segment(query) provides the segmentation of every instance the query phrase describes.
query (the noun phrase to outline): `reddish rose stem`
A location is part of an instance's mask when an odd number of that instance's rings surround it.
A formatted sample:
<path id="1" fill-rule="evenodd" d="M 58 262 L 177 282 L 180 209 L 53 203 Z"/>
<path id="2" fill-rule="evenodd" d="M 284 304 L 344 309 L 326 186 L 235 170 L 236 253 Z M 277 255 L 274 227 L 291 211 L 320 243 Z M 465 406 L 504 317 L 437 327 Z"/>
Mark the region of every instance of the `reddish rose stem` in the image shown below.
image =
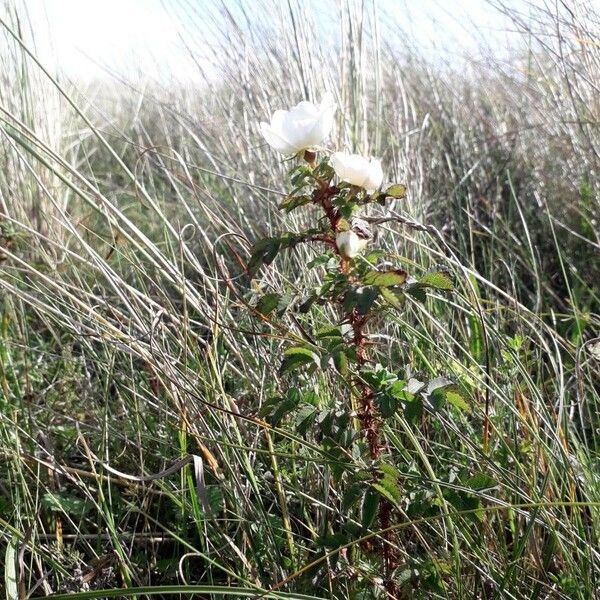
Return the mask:
<path id="1" fill-rule="evenodd" d="M 370 387 L 359 381 L 358 385 L 359 393 L 359 417 L 362 432 L 367 442 L 371 459 L 378 460 L 381 454 L 381 445 L 379 431 L 379 424 L 374 403 L 374 395 Z M 367 339 L 364 330 L 369 315 L 360 315 L 354 307 L 346 317 L 353 331 L 353 341 L 356 349 L 357 361 L 359 368 L 363 367 L 368 361 L 366 345 Z M 393 546 L 393 532 L 388 531 L 383 535 L 384 539 L 381 549 L 381 553 L 384 573 L 384 587 L 389 597 L 394 599 L 397 595 L 397 587 L 392 578 L 392 574 L 396 566 L 396 558 Z M 314 202 L 322 207 L 333 231 L 337 231 L 342 216 L 331 201 L 331 197 L 337 192 L 337 188 L 319 181 L 320 186 L 313 195 Z M 385 499 L 381 497 L 378 512 L 380 529 L 385 530 L 390 529 L 392 505 Z M 334 242 L 334 248 L 341 260 L 340 271 L 344 274 L 348 275 L 350 266 L 348 260 L 340 255 L 338 248 Z M 305 154 L 305 159 L 313 169 L 316 162 L 314 156 Z"/>

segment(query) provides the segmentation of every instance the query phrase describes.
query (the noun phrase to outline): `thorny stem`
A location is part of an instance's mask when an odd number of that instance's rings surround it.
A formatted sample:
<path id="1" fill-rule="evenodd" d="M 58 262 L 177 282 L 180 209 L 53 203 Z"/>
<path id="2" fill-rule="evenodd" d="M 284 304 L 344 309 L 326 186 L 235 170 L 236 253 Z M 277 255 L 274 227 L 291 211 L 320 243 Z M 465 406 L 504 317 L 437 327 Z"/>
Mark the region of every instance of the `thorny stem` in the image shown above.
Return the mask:
<path id="1" fill-rule="evenodd" d="M 370 387 L 364 383 L 359 381 L 358 385 L 359 397 L 359 416 L 362 432 L 366 439 L 371 459 L 378 460 L 381 454 L 381 444 L 379 430 L 379 424 L 374 403 L 374 394 Z M 397 587 L 391 576 L 396 566 L 396 557 L 393 546 L 394 534 L 391 530 L 391 516 L 392 506 L 386 499 L 380 498 L 378 513 L 381 530 L 385 531 L 381 552 L 384 575 L 384 586 L 389 598 L 395 598 L 397 594 Z M 345 318 L 352 328 L 354 342 L 359 370 L 367 364 L 368 358 L 366 345 L 367 339 L 364 329 L 368 319 L 368 315 L 361 315 L 355 307 Z M 336 186 L 331 186 L 318 180 L 319 187 L 313 194 L 313 201 L 322 207 L 335 235 L 341 218 L 339 211 L 335 208 L 331 200 L 337 191 Z M 349 260 L 341 256 L 334 242 L 334 248 L 340 257 L 340 271 L 345 275 L 349 274 L 350 265 Z M 315 168 L 315 155 L 306 151 L 304 157 L 311 168 Z"/>
<path id="2" fill-rule="evenodd" d="M 331 226 L 334 231 L 337 231 L 338 226 L 341 219 L 341 216 L 339 212 L 333 205 L 331 198 L 337 191 L 337 187 L 325 187 L 317 191 L 317 200 L 321 205 L 326 215 L 330 222 Z"/>
<path id="3" fill-rule="evenodd" d="M 367 441 L 371 458 L 375 460 L 379 458 L 381 452 L 377 419 L 375 412 L 373 393 L 369 386 L 359 381 L 358 387 L 360 394 L 360 409 L 359 416 L 361 423 L 362 429 Z M 353 332 L 353 341 L 356 349 L 357 361 L 359 369 L 365 366 L 368 360 L 366 346 L 367 337 L 364 330 L 367 320 L 367 315 L 360 315 L 355 308 L 349 314 L 347 318 Z"/>
<path id="4" fill-rule="evenodd" d="M 391 598 L 395 598 L 397 592 L 396 585 L 391 576 L 396 566 L 396 558 L 393 545 L 394 539 L 393 531 L 390 531 L 392 506 L 388 500 L 381 498 L 379 503 L 378 512 L 380 527 L 384 532 L 381 550 L 384 574 L 384 586 L 386 591 Z M 379 425 L 375 409 L 373 392 L 365 383 L 360 383 L 360 412 L 359 416 L 362 429 L 366 436 L 371 459 L 376 460 L 381 456 L 381 445 L 379 431 Z M 349 316 L 349 321 L 353 331 L 353 337 L 357 353 L 357 360 L 359 368 L 365 365 L 368 359 L 365 343 L 366 339 L 363 329 L 368 317 L 359 315 L 357 310 L 353 309 Z"/>

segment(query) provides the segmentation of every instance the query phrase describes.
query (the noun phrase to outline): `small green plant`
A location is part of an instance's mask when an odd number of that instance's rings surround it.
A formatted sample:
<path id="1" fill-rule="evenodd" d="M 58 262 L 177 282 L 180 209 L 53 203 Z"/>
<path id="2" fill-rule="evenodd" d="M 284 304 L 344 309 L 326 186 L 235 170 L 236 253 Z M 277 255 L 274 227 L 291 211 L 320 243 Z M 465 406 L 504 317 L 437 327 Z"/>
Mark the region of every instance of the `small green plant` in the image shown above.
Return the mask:
<path id="1" fill-rule="evenodd" d="M 290 171 L 291 191 L 280 205 L 281 210 L 288 212 L 311 206 L 312 227 L 299 232 L 286 231 L 259 241 L 252 247 L 248 269 L 251 276 L 274 261 L 280 251 L 306 243 L 317 244 L 320 251 L 307 267 L 320 270 L 319 284 L 307 291 L 297 308 L 300 315 L 318 311 L 308 323 L 322 323 L 314 332 L 302 327 L 302 336 L 284 350 L 280 370 L 293 384 L 287 394 L 277 396 L 264 406 L 261 415 L 278 424 L 285 415 L 295 413 L 294 425 L 297 434 L 304 435 L 312 428 L 321 444 L 339 459 L 335 470 L 347 510 L 360 507 L 359 527 L 346 526 L 345 534 L 334 535 L 334 545 L 346 542 L 348 533 L 363 536 L 376 522 L 381 534 L 381 544 L 366 544 L 367 555 L 378 557 L 375 577 L 388 594 L 395 595 L 398 564 L 394 549 L 393 521 L 394 508 L 402 499 L 398 468 L 388 462 L 380 433 L 386 421 L 401 411 L 408 420 L 415 420 L 422 412 L 424 403 L 449 402 L 462 409 L 467 405 L 449 379 L 439 377 L 428 383 L 405 378 L 393 366 L 384 364 L 373 348 L 372 330 L 385 319 L 386 312 L 402 310 L 407 294 L 423 302 L 427 289 L 452 290 L 452 280 L 443 268 L 432 269 L 419 279 L 412 277 L 382 250 L 367 247 L 373 236 L 372 228 L 379 220 L 366 216 L 368 206 L 404 198 L 407 188 L 398 182 L 383 186 L 384 176 L 380 160 L 339 152 L 331 154 L 318 147 L 332 127 L 335 107 L 327 95 L 319 106 L 303 101 L 291 110 L 275 112 L 270 125 L 262 122 L 262 132 L 268 143 L 280 152 L 304 160 Z M 320 410 L 307 394 L 301 392 L 310 376 L 327 369 L 333 370 L 344 393 L 345 403 Z M 267 293 L 255 299 L 254 309 L 263 321 L 274 323 L 290 306 L 285 294 Z M 348 457 L 359 458 L 365 468 L 357 470 Z M 333 316 L 323 324 L 323 315 Z"/>

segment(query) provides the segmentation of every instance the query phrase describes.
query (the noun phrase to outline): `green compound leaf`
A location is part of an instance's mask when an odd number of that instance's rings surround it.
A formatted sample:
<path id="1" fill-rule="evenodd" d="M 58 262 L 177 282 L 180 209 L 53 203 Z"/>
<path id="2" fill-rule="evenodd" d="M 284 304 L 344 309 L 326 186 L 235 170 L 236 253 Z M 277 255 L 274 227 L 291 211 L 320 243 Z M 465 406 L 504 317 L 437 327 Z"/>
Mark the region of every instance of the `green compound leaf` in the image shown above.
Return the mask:
<path id="1" fill-rule="evenodd" d="M 294 189 L 303 186 L 306 182 L 307 179 L 312 179 L 313 175 L 312 170 L 308 166 L 304 165 L 299 165 L 290 171 L 290 180 Z"/>
<path id="2" fill-rule="evenodd" d="M 396 308 L 401 308 L 403 304 L 403 298 L 401 294 L 388 288 L 382 287 L 380 289 L 380 293 L 383 299 L 390 305 Z"/>
<path id="3" fill-rule="evenodd" d="M 486 489 L 490 489 L 496 487 L 498 484 L 498 482 L 488 474 L 481 472 L 477 472 L 464 482 L 465 486 L 478 491 Z"/>
<path id="4" fill-rule="evenodd" d="M 290 348 L 285 351 L 283 360 L 279 373 L 284 374 L 308 365 L 314 365 L 319 366 L 320 362 L 319 356 L 311 350 L 304 347 L 300 346 Z"/>
<path id="5" fill-rule="evenodd" d="M 293 304 L 296 300 L 296 296 L 290 293 L 285 293 L 280 295 L 279 301 L 277 305 L 277 312 L 278 316 L 282 316 Z"/>
<path id="6" fill-rule="evenodd" d="M 342 509 L 346 511 L 353 507 L 358 501 L 362 497 L 365 486 L 362 482 L 355 482 L 348 486 L 342 497 Z"/>
<path id="7" fill-rule="evenodd" d="M 421 303 L 425 303 L 427 298 L 426 287 L 419 283 L 408 286 L 406 289 L 405 292 L 414 298 Z"/>
<path id="8" fill-rule="evenodd" d="M 311 308 L 320 298 L 315 294 L 313 294 L 307 298 L 299 305 L 298 310 L 300 313 L 305 314 L 309 312 Z"/>
<path id="9" fill-rule="evenodd" d="M 345 312 L 349 312 L 355 308 L 362 315 L 367 314 L 379 296 L 379 292 L 378 287 L 370 286 L 360 288 L 352 287 L 348 289 L 344 297 L 344 308 Z"/>
<path id="10" fill-rule="evenodd" d="M 334 168 L 329 165 L 329 160 L 326 156 L 318 165 L 314 172 L 313 171 L 313 176 L 319 179 L 329 181 L 332 179 L 335 174 Z"/>
<path id="11" fill-rule="evenodd" d="M 385 255 L 385 252 L 382 250 L 375 249 L 367 253 L 364 257 L 366 261 L 373 265 L 377 263 L 377 261 Z"/>
<path id="12" fill-rule="evenodd" d="M 336 370 L 340 375 L 345 376 L 348 374 L 348 358 L 344 351 L 336 351 L 332 356 L 333 362 Z"/>
<path id="13" fill-rule="evenodd" d="M 305 266 L 310 269 L 326 265 L 330 261 L 332 257 L 329 253 L 325 253 L 316 257 Z"/>
<path id="14" fill-rule="evenodd" d="M 276 237 L 262 239 L 254 245 L 251 250 L 251 257 L 248 265 L 248 269 L 251 275 L 254 275 L 261 266 L 270 264 L 275 258 L 281 246 L 281 238 Z"/>
<path id="15" fill-rule="evenodd" d="M 310 203 L 313 199 L 309 196 L 305 195 L 292 195 L 287 197 L 284 201 L 279 204 L 279 208 L 286 211 L 286 212 L 290 212 L 295 209 Z"/>
<path id="16" fill-rule="evenodd" d="M 380 494 L 373 489 L 368 488 L 363 499 L 362 508 L 361 525 L 362 523 L 363 528 L 368 529 L 372 526 L 376 516 L 380 498 Z"/>
<path id="17" fill-rule="evenodd" d="M 401 380 L 391 384 L 387 392 L 397 400 L 403 402 L 411 402 L 414 398 L 414 394 L 408 391 L 406 382 Z"/>
<path id="18" fill-rule="evenodd" d="M 262 239 L 252 246 L 251 251 L 251 257 L 248 264 L 248 271 L 252 277 L 262 265 L 268 265 L 273 262 L 280 250 L 285 249 L 292 248 L 296 245 L 308 239 L 313 235 L 320 233 L 320 229 L 309 229 L 302 232 L 285 232 L 277 237 L 270 237 Z"/>
<path id="19" fill-rule="evenodd" d="M 281 295 L 276 293 L 269 293 L 264 295 L 259 299 L 257 303 L 256 308 L 260 313 L 264 315 L 268 315 L 279 306 L 279 303 L 281 299 Z"/>
<path id="20" fill-rule="evenodd" d="M 422 276 L 419 280 L 419 285 L 441 290 L 453 290 L 453 283 L 449 273 L 437 270 L 435 271 L 431 271 Z"/>
<path id="21" fill-rule="evenodd" d="M 397 269 L 399 270 L 381 271 L 371 271 L 366 274 L 363 280 L 366 285 L 371 285 L 379 287 L 391 287 L 404 284 L 409 276 L 405 271 Z"/>
<path id="22" fill-rule="evenodd" d="M 63 513 L 80 518 L 86 515 L 92 507 L 91 504 L 82 499 L 65 492 L 48 492 L 41 499 L 42 504 L 46 510 L 53 512 Z"/>
<path id="23" fill-rule="evenodd" d="M 385 196 L 397 199 L 406 197 L 406 186 L 402 184 L 394 184 L 389 187 L 384 192 Z"/>
<path id="24" fill-rule="evenodd" d="M 435 407 L 440 408 L 446 402 L 453 406 L 460 411 L 470 413 L 471 408 L 463 396 L 458 386 L 451 380 L 443 376 L 440 376 L 430 381 L 425 392 L 430 398 Z"/>
<path id="25" fill-rule="evenodd" d="M 404 411 L 404 416 L 409 422 L 416 423 L 420 420 L 423 414 L 424 410 L 423 401 L 421 397 L 416 397 L 414 400 L 406 404 Z"/>
<path id="26" fill-rule="evenodd" d="M 339 327 L 333 326 L 327 326 L 322 328 L 317 331 L 316 336 L 317 339 L 338 338 L 342 339 L 343 335 Z"/>
<path id="27" fill-rule="evenodd" d="M 377 407 L 379 412 L 381 416 L 385 419 L 389 418 L 394 415 L 399 407 L 399 403 L 396 398 L 386 393 L 383 393 L 376 396 Z"/>
<path id="28" fill-rule="evenodd" d="M 471 408 L 462 395 L 457 389 L 450 389 L 446 391 L 446 399 L 448 403 L 449 403 L 459 410 L 464 412 L 471 413 Z"/>
<path id="29" fill-rule="evenodd" d="M 401 491 L 396 482 L 389 478 L 385 477 L 378 482 L 373 484 L 373 488 L 377 490 L 381 495 L 387 499 L 393 504 L 400 504 L 402 497 Z"/>
<path id="30" fill-rule="evenodd" d="M 469 493 L 461 491 L 449 491 L 444 494 L 445 499 L 459 512 L 469 512 L 469 518 L 476 521 L 482 521 L 484 512 L 476 509 L 481 509 L 481 500 L 477 497 Z"/>
<path id="31" fill-rule="evenodd" d="M 289 397 L 282 399 L 280 403 L 275 406 L 274 409 L 270 415 L 269 421 L 276 426 L 297 407 L 298 403 L 298 399 L 293 397 Z"/>
<path id="32" fill-rule="evenodd" d="M 360 288 L 357 292 L 356 299 L 357 297 L 356 307 L 360 315 L 366 315 L 369 311 L 377 299 L 379 292 L 376 287 L 366 287 L 364 288 Z"/>
<path id="33" fill-rule="evenodd" d="M 303 404 L 299 409 L 295 419 L 296 430 L 300 435 L 304 435 L 315 420 L 318 411 L 317 407 L 310 404 Z"/>
<path id="34" fill-rule="evenodd" d="M 397 482 L 400 476 L 400 473 L 398 469 L 392 465 L 386 462 L 379 464 L 378 469 L 382 474 L 386 478 L 388 478 L 396 482 Z"/>

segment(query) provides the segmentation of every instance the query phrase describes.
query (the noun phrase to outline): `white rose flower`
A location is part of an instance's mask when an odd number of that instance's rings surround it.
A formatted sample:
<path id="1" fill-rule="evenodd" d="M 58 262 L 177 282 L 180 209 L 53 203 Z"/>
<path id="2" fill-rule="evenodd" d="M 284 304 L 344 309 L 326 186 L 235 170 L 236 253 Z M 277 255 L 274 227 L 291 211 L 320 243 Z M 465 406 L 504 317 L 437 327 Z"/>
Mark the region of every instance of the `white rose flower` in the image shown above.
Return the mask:
<path id="1" fill-rule="evenodd" d="M 368 239 L 360 237 L 356 232 L 352 230 L 340 232 L 336 235 L 336 245 L 342 257 L 349 259 L 353 258 L 359 254 L 365 247 L 367 245 Z"/>
<path id="2" fill-rule="evenodd" d="M 336 107 L 333 97 L 330 93 L 326 93 L 319 106 L 307 101 L 301 102 L 288 111 L 278 110 L 272 115 L 271 123 L 261 122 L 260 129 L 263 136 L 269 145 L 282 154 L 290 155 L 319 145 L 329 134 L 333 126 Z"/>
<path id="3" fill-rule="evenodd" d="M 341 180 L 356 186 L 362 187 L 371 193 L 381 186 L 383 179 L 383 173 L 380 159 L 370 159 L 359 155 L 336 152 L 332 154 L 330 161 L 336 173 Z"/>

